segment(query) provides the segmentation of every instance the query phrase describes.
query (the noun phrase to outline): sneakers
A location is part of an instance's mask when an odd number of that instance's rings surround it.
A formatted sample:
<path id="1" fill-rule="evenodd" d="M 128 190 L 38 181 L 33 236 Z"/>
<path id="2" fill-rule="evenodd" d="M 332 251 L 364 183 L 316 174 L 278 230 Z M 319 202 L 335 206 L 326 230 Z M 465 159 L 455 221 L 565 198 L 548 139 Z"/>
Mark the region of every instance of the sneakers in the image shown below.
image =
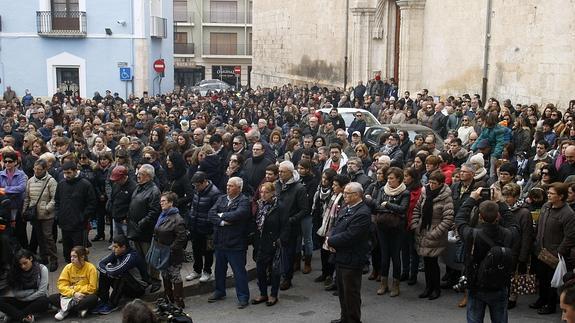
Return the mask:
<path id="1" fill-rule="evenodd" d="M 201 274 L 194 271 L 189 275 L 184 278 L 188 281 L 191 281 L 201 277 L 202 275 Z"/>
<path id="2" fill-rule="evenodd" d="M 85 318 L 87 316 L 88 312 L 88 310 L 83 310 L 79 311 L 79 317 L 81 318 Z"/>
<path id="3" fill-rule="evenodd" d="M 31 323 L 35 321 L 34 315 L 30 314 L 21 320 L 23 321 L 21 322 L 27 323 Z"/>
<path id="4" fill-rule="evenodd" d="M 208 273 L 204 271 L 201 276 L 199 280 L 200 283 L 205 283 L 214 280 L 214 278 L 213 273 Z"/>
<path id="5" fill-rule="evenodd" d="M 57 311 L 59 312 L 54 315 L 55 320 L 60 321 L 64 320 L 68 314 L 68 313 L 69 312 L 65 311 L 59 310 L 61 311 Z"/>
<path id="6" fill-rule="evenodd" d="M 109 314 L 118 309 L 118 308 L 106 303 L 103 303 L 99 305 L 93 310 L 92 309 L 92 314 L 108 315 Z"/>
<path id="7" fill-rule="evenodd" d="M 113 248 L 113 244 L 112 244 L 108 246 L 108 250 L 112 250 Z"/>

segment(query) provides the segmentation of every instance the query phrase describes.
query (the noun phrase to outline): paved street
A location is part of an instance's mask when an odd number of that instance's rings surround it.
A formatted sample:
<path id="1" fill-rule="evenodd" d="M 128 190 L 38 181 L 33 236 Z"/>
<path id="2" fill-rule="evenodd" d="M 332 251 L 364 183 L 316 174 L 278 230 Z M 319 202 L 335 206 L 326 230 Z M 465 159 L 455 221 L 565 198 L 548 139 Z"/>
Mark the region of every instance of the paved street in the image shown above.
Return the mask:
<path id="1" fill-rule="evenodd" d="M 328 322 L 339 315 L 338 299 L 329 292 L 323 291 L 323 285 L 312 282 L 319 272 L 315 270 L 310 275 L 296 274 L 294 281 L 295 287 L 286 292 L 280 292 L 278 305 L 271 307 L 267 307 L 263 304 L 250 306 L 242 311 L 236 308 L 235 290 L 228 288 L 228 296 L 225 300 L 212 304 L 206 302 L 207 295 L 199 295 L 186 298 L 187 312 L 192 314 L 194 322 L 216 322 L 220 323 L 263 322 L 285 323 L 304 322 Z M 465 318 L 465 309 L 461 309 L 456 306 L 462 295 L 451 291 L 445 292 L 437 301 L 419 300 L 416 296 L 421 292 L 422 286 L 423 273 L 420 273 L 420 283 L 415 286 L 402 285 L 400 297 L 391 298 L 387 295 L 381 296 L 376 295 L 377 284 L 367 280 L 367 275 L 364 276 L 364 283 L 362 288 L 363 312 L 363 322 L 450 322 L 463 322 Z M 519 298 L 518 307 L 510 312 L 510 322 L 530 323 L 535 322 L 560 322 L 560 313 L 550 316 L 540 316 L 528 308 L 527 304 L 535 299 L 531 297 Z M 116 312 L 106 316 L 90 316 L 85 321 L 94 322 L 121 322 L 121 312 Z M 257 296 L 257 287 L 255 281 L 251 281 L 250 288 L 252 297 Z M 314 269 L 320 268 L 319 260 L 316 256 L 313 263 Z M 51 316 L 38 321 L 48 322 L 53 320 Z M 71 322 L 80 320 L 71 316 L 67 321 Z"/>

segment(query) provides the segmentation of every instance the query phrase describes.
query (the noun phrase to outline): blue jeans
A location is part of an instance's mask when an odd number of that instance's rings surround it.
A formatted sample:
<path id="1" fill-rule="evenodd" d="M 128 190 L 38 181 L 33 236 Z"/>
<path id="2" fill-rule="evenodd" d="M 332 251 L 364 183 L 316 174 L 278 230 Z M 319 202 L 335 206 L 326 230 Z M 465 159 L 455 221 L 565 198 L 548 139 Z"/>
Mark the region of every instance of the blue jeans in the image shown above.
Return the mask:
<path id="1" fill-rule="evenodd" d="M 304 256 L 312 256 L 313 252 L 312 230 L 313 226 L 313 216 L 309 215 L 302 218 L 301 223 L 301 234 L 298 238 L 296 254 L 301 252 L 302 246 L 302 238 L 303 240 L 303 244 Z"/>
<path id="2" fill-rule="evenodd" d="M 282 275 L 284 280 L 292 281 L 293 276 L 294 261 L 297 247 L 297 239 L 292 237 L 291 236 L 287 243 L 282 244 Z"/>
<path id="3" fill-rule="evenodd" d="M 225 286 L 228 263 L 231 267 L 233 272 L 235 283 L 236 293 L 239 303 L 247 303 L 250 297 L 248 285 L 248 281 L 246 267 L 246 250 L 221 250 L 215 249 L 215 296 L 222 297 L 226 295 L 226 288 Z"/>
<path id="4" fill-rule="evenodd" d="M 480 323 L 484 322 L 485 310 L 489 306 L 490 318 L 493 323 L 508 323 L 508 313 L 507 309 L 508 295 L 507 289 L 505 288 L 498 291 L 476 291 L 468 290 L 467 317 L 467 323 Z"/>
<path id="5" fill-rule="evenodd" d="M 113 221 L 113 233 L 114 237 L 118 236 L 119 235 L 127 236 L 127 224 L 125 224 L 115 219 Z"/>

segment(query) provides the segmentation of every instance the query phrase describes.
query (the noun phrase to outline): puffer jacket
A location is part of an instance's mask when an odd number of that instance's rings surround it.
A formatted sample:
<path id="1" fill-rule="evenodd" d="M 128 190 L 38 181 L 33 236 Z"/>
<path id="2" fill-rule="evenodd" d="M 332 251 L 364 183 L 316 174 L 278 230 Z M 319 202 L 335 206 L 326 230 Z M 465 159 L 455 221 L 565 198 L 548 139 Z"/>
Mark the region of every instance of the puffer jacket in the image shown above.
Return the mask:
<path id="1" fill-rule="evenodd" d="M 94 189 L 91 184 L 87 179 L 78 176 L 72 179 L 60 181 L 57 186 L 55 198 L 55 213 L 58 218 L 60 228 L 64 231 L 71 231 L 84 230 L 86 224 L 89 218 L 95 214 L 97 201 Z"/>
<path id="2" fill-rule="evenodd" d="M 287 214 L 291 226 L 290 231 L 290 238 L 295 240 L 301 230 L 301 219 L 310 213 L 311 208 L 308 203 L 309 200 L 305 186 L 299 181 L 299 174 L 294 171 L 294 175 L 287 183 L 283 184 L 280 180 L 276 181 L 276 196 L 278 196 L 278 203 L 283 206 L 279 212 Z"/>
<path id="3" fill-rule="evenodd" d="M 132 240 L 142 241 L 147 242 L 151 241 L 155 225 L 161 209 L 160 204 L 160 192 L 153 180 L 137 186 L 133 193 L 128 214 L 128 220 L 127 237 Z"/>
<path id="4" fill-rule="evenodd" d="M 23 211 L 30 205 L 36 205 L 38 220 L 46 220 L 54 218 L 55 206 L 55 197 L 57 186 L 57 182 L 53 177 L 46 173 L 44 177 L 40 179 L 33 175 L 28 181 L 26 187 L 26 194 L 24 200 Z M 42 193 L 42 190 L 46 184 L 46 187 Z M 42 195 L 40 196 L 41 191 Z"/>
<path id="5" fill-rule="evenodd" d="M 568 265 L 568 271 L 573 263 L 573 259 L 572 254 L 575 250 L 575 213 L 566 202 L 561 208 L 552 208 L 550 202 L 543 204 L 536 230 L 536 238 L 534 251 L 536 256 L 542 248 L 546 248 L 550 252 L 555 255 L 560 254 L 564 257 Z"/>
<path id="6" fill-rule="evenodd" d="M 505 145 L 509 141 L 506 141 L 506 132 L 505 127 L 498 124 L 491 128 L 484 127 L 480 135 L 473 145 L 471 146 L 471 150 L 476 151 L 477 149 L 477 145 L 480 141 L 484 139 L 488 139 L 490 147 L 494 147 L 493 148 L 492 156 L 498 159 L 501 158 L 502 153 Z"/>
<path id="7" fill-rule="evenodd" d="M 124 184 L 117 183 L 113 183 L 112 190 L 110 196 L 109 205 L 110 211 L 112 218 L 118 221 L 122 221 L 126 219 L 128 215 L 133 194 L 133 193 L 137 186 L 136 182 L 128 178 Z"/>
<path id="8" fill-rule="evenodd" d="M 189 228 L 192 234 L 213 234 L 213 225 L 209 218 L 208 214 L 210 209 L 217 201 L 221 194 L 218 188 L 210 181 L 208 185 L 202 192 L 195 192 L 192 199 L 191 208 L 189 215 Z"/>
<path id="9" fill-rule="evenodd" d="M 170 265 L 180 265 L 184 260 L 184 249 L 186 248 L 187 240 L 187 235 L 183 218 L 181 217 L 177 208 L 174 207 L 170 209 L 162 212 L 154 229 L 154 239 L 162 245 L 170 246 L 171 251 L 170 254 Z"/>
<path id="10" fill-rule="evenodd" d="M 11 181 L 8 180 L 7 172 L 6 170 L 0 171 L 0 187 L 5 189 L 6 195 L 10 198 L 11 202 L 10 209 L 20 209 L 22 205 L 25 195 L 26 184 L 28 179 L 26 175 L 22 170 L 16 169 L 14 173 Z"/>
<path id="11" fill-rule="evenodd" d="M 248 244 L 249 222 L 252 218 L 250 210 L 250 202 L 247 196 L 241 194 L 229 203 L 227 194 L 220 196 L 209 212 L 209 218 L 214 226 L 214 245 L 216 249 L 225 250 L 247 250 Z M 223 225 L 224 221 L 228 223 Z M 222 216 L 218 216 L 221 212 Z"/>
<path id="12" fill-rule="evenodd" d="M 422 208 L 425 202 L 426 196 L 425 190 L 423 190 L 420 198 L 414 210 L 411 228 L 415 230 L 417 250 L 419 255 L 425 257 L 437 257 L 442 253 L 448 242 L 447 238 L 448 233 L 454 222 L 454 211 L 450 187 L 444 184 L 439 194 L 433 201 L 433 212 L 431 224 L 429 229 L 421 227 L 423 212 Z"/>

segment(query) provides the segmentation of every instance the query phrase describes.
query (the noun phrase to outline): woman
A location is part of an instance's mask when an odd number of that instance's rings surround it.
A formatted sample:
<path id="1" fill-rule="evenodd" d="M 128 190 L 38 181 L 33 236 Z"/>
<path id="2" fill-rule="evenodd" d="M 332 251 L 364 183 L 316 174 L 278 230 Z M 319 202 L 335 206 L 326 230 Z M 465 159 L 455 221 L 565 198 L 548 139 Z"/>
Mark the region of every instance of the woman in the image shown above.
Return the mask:
<path id="1" fill-rule="evenodd" d="M 568 191 L 568 195 L 567 202 L 572 209 L 575 210 L 575 183 L 570 183 L 569 186 Z"/>
<path id="2" fill-rule="evenodd" d="M 403 171 L 397 167 L 391 167 L 387 172 L 387 182 L 379 191 L 374 200 L 375 220 L 377 227 L 377 234 L 381 252 L 381 283 L 380 287 L 377 291 L 377 295 L 383 295 L 389 291 L 388 284 L 388 275 L 391 261 L 393 264 L 393 270 L 392 274 L 393 280 L 390 296 L 393 297 L 399 296 L 401 268 L 400 258 L 401 242 L 406 221 L 406 213 L 409 205 L 410 193 L 403 182 L 404 178 Z"/>
<path id="3" fill-rule="evenodd" d="M 360 143 L 362 144 L 358 144 L 355 148 L 356 157 L 360 158 L 362 162 L 362 166 L 363 172 L 367 174 L 372 163 L 372 159 L 370 158 L 369 151 L 367 147 L 364 143 Z"/>
<path id="4" fill-rule="evenodd" d="M 177 142 L 179 149 L 182 154 L 192 147 L 191 140 L 190 136 L 188 132 L 182 132 L 178 134 L 177 138 Z"/>
<path id="5" fill-rule="evenodd" d="M 167 183 L 166 190 L 173 192 L 178 196 L 177 200 L 175 204 L 181 214 L 187 214 L 188 210 L 188 206 L 193 197 L 193 188 L 190 181 L 186 176 L 187 171 L 185 162 L 182 156 L 179 152 L 171 152 L 166 160 L 167 172 Z"/>
<path id="6" fill-rule="evenodd" d="M 198 153 L 198 166 L 197 170 L 204 171 L 207 175 L 209 180 L 213 183 L 220 183 L 223 175 L 221 171 L 222 167 L 220 157 L 216 154 L 214 150 L 209 144 L 204 144 L 200 149 Z"/>
<path id="7" fill-rule="evenodd" d="M 533 243 L 533 219 L 530 211 L 519 202 L 519 197 L 521 193 L 521 187 L 515 183 L 507 183 L 502 189 L 502 194 L 509 209 L 513 215 L 520 228 L 520 237 L 516 239 L 512 247 L 515 272 L 521 275 L 527 274 L 530 260 L 530 256 Z M 508 304 L 508 309 L 512 309 L 516 306 L 518 295 L 516 294 L 510 293 Z"/>
<path id="8" fill-rule="evenodd" d="M 300 143 L 298 139 L 290 139 L 287 144 L 286 148 L 286 152 L 284 154 L 284 158 L 282 158 L 286 161 L 291 161 L 293 156 L 294 152 L 300 148 Z"/>
<path id="9" fill-rule="evenodd" d="M 9 280 L 13 296 L 9 297 L 0 297 L 0 311 L 4 313 L 9 317 L 8 321 L 13 320 L 20 322 L 34 322 L 34 314 L 46 312 L 49 306 L 49 301 L 47 296 L 49 279 L 48 269 L 36 259 L 32 253 L 26 249 L 22 249 L 16 253 Z"/>
<path id="10" fill-rule="evenodd" d="M 408 158 L 406 159 L 410 160 L 414 159 L 419 153 L 420 151 L 424 150 L 424 136 L 420 134 L 417 134 L 414 138 L 413 144 L 410 147 L 408 151 Z"/>
<path id="11" fill-rule="evenodd" d="M 416 170 L 419 178 L 423 178 L 421 177 L 426 173 L 425 162 L 426 159 L 428 155 L 424 153 L 420 153 L 415 156 L 415 157 L 413 161 L 412 167 Z"/>
<path id="12" fill-rule="evenodd" d="M 248 184 L 249 182 L 246 177 L 243 169 L 244 161 L 243 155 L 240 153 L 235 153 L 230 156 L 228 167 L 225 172 L 225 176 L 222 177 L 222 187 L 225 187 L 225 183 L 227 183 L 228 179 L 234 177 L 239 177 L 243 179 L 244 183 L 242 191 L 245 194 L 249 196 L 253 195 L 253 188 Z"/>
<path id="13" fill-rule="evenodd" d="M 314 195 L 314 200 L 312 205 L 313 227 L 313 231 L 316 233 L 321 226 L 325 208 L 332 195 L 333 178 L 338 174 L 331 168 L 326 170 L 322 173 L 320 183 L 316 192 Z M 323 238 L 318 235 L 314 235 L 314 248 L 323 244 Z M 315 282 L 324 282 L 327 276 L 324 270 L 322 268 L 322 274 L 313 280 Z"/>
<path id="14" fill-rule="evenodd" d="M 104 141 L 103 137 L 99 136 L 94 140 L 94 146 L 91 151 L 92 153 L 96 158 L 107 153 L 111 153 L 111 149 L 110 148 L 106 146 L 106 142 Z"/>
<path id="15" fill-rule="evenodd" d="M 72 312 L 77 312 L 81 318 L 85 318 L 89 310 L 97 306 L 98 298 L 97 294 L 98 284 L 98 272 L 96 268 L 92 263 L 88 262 L 88 250 L 82 246 L 76 246 L 71 249 L 70 258 L 71 262 L 64 267 L 57 281 L 58 294 L 54 294 L 49 297 L 50 303 L 60 310 L 54 317 L 58 322 L 67 317 Z"/>
<path id="16" fill-rule="evenodd" d="M 403 182 L 410 193 L 410 199 L 407 211 L 406 231 L 404 237 L 402 247 L 402 280 L 408 279 L 408 285 L 415 285 L 417 282 L 417 278 L 419 262 L 419 257 L 415 245 L 415 234 L 411 227 L 413 219 L 413 212 L 422 192 L 422 186 L 420 181 L 418 172 L 412 166 L 404 170 L 404 177 Z"/>
<path id="17" fill-rule="evenodd" d="M 96 212 L 97 222 L 97 235 L 92 241 L 99 241 L 95 239 L 100 237 L 103 241 L 105 238 L 105 232 L 106 216 L 109 216 L 106 211 L 106 206 L 108 197 L 111 192 L 111 182 L 108 181 L 112 170 L 112 155 L 109 153 L 105 153 L 99 157 L 94 169 L 94 187 L 98 203 Z M 109 243 L 112 239 L 112 227 L 110 224 L 110 232 Z"/>
<path id="18" fill-rule="evenodd" d="M 270 135 L 270 146 L 276 158 L 277 159 L 284 154 L 283 151 L 284 143 L 282 139 L 281 131 L 277 130 L 273 130 Z"/>
<path id="19" fill-rule="evenodd" d="M 260 192 L 261 197 L 257 202 L 257 208 L 255 213 L 256 229 L 255 256 L 258 284 L 261 295 L 251 301 L 252 304 L 259 304 L 265 302 L 267 306 L 274 306 L 278 301 L 278 294 L 280 279 L 280 268 L 274 268 L 277 255 L 276 254 L 283 243 L 287 243 L 289 226 L 288 217 L 281 217 L 282 212 L 278 212 L 279 207 L 277 203 L 275 187 L 273 183 L 267 182 L 261 185 Z M 271 294 L 269 297 L 267 292 L 268 280 L 268 268 L 272 267 L 271 274 Z"/>
<path id="20" fill-rule="evenodd" d="M 515 149 L 517 153 L 524 152 L 529 153 L 532 140 L 531 130 L 528 125 L 524 117 L 518 117 L 514 122 L 513 126 L 512 137 L 512 141 L 514 145 Z"/>
<path id="21" fill-rule="evenodd" d="M 535 231 L 536 231 L 534 254 L 532 258 L 536 265 L 536 274 L 539 281 L 539 296 L 536 302 L 529 305 L 530 308 L 537 309 L 537 313 L 542 315 L 555 313 L 557 302 L 557 293 L 556 288 L 551 287 L 550 283 L 556 269 L 537 259 L 537 255 L 545 248 L 548 252 L 557 257 L 562 255 L 567 263 L 570 271 L 571 257 L 571 241 L 575 224 L 575 215 L 573 211 L 566 202 L 568 195 L 568 185 L 564 183 L 556 182 L 550 185 L 547 192 L 548 202 L 543 205 Z"/>
<path id="22" fill-rule="evenodd" d="M 174 193 L 169 191 L 162 194 L 160 200 L 160 205 L 162 209 L 155 226 L 154 233 L 155 242 L 170 247 L 169 267 L 161 271 L 165 295 L 167 299 L 174 303 L 182 309 L 186 307 L 183 300 L 183 283 L 181 275 L 181 269 L 184 258 L 184 252 L 187 242 L 187 236 L 184 221 L 174 204 L 177 200 L 178 196 Z"/>
<path id="23" fill-rule="evenodd" d="M 48 152 L 48 150 L 43 140 L 41 139 L 36 139 L 31 146 L 31 150 L 27 153 L 25 155 L 22 161 L 22 169 L 26 174 L 29 177 L 33 176 L 33 170 L 34 164 L 42 154 Z"/>
<path id="24" fill-rule="evenodd" d="M 407 130 L 400 130 L 398 132 L 400 140 L 399 144 L 399 148 L 403 151 L 403 155 L 407 157 L 411 148 L 414 144 L 409 138 L 409 134 Z M 408 157 L 404 159 L 408 160 Z"/>
<path id="25" fill-rule="evenodd" d="M 165 153 L 166 139 L 165 141 L 166 134 L 165 129 L 162 127 L 156 127 L 150 132 L 148 144 L 152 147 L 153 147 L 155 151 L 159 152 L 161 156 L 161 159 L 164 159 L 166 157 Z"/>
<path id="26" fill-rule="evenodd" d="M 424 258 L 424 265 L 426 281 L 426 287 L 423 293 L 419 295 L 419 298 L 426 298 L 433 300 L 440 297 L 440 273 L 438 261 L 438 257 L 443 251 L 447 245 L 448 241 L 447 239 L 448 233 L 454 221 L 453 203 L 450 188 L 445 183 L 445 177 L 440 171 L 436 170 L 430 174 L 428 183 L 425 188 L 414 210 L 411 228 L 415 230 L 416 242 L 418 254 Z"/>
<path id="27" fill-rule="evenodd" d="M 327 146 L 327 144 L 324 137 L 317 135 L 314 139 L 314 146 L 315 150 L 319 149 L 320 147 Z"/>
<path id="28" fill-rule="evenodd" d="M 335 271 L 335 265 L 329 261 L 331 254 L 328 247 L 325 243 L 326 238 L 328 238 L 335 223 L 340 209 L 344 202 L 343 195 L 344 186 L 349 183 L 349 179 L 347 176 L 339 174 L 333 177 L 332 192 L 331 197 L 323 209 L 324 209 L 322 216 L 322 224 L 317 233 L 321 238 L 322 247 L 321 251 L 322 271 L 322 275 L 324 278 L 324 285 L 326 290 L 331 291 L 338 289 L 333 279 L 333 275 Z"/>
<path id="29" fill-rule="evenodd" d="M 17 153 L 10 147 L 6 147 L 2 149 L 1 159 L 4 168 L 0 173 L 0 187 L 4 190 L 5 194 L 11 201 L 9 208 L 10 210 L 10 220 L 15 222 L 14 234 L 17 238 L 18 242 L 22 248 L 28 248 L 28 241 L 26 229 L 27 223 L 25 219 L 22 219 L 22 207 L 25 196 L 27 177 L 25 173 L 18 167 L 20 161 Z"/>
<path id="30" fill-rule="evenodd" d="M 374 280 L 380 283 L 381 279 L 381 269 L 380 271 L 381 263 L 381 249 L 379 243 L 377 231 L 377 227 L 372 223 L 370 230 L 370 238 L 372 246 L 371 254 L 372 270 L 371 274 L 368 276 L 368 280 Z M 364 192 L 365 199 L 368 201 L 372 200 L 377 197 L 377 195 L 381 189 L 385 186 L 386 182 L 386 177 L 387 171 L 389 167 L 381 167 L 376 170 L 376 181 L 369 185 Z"/>

